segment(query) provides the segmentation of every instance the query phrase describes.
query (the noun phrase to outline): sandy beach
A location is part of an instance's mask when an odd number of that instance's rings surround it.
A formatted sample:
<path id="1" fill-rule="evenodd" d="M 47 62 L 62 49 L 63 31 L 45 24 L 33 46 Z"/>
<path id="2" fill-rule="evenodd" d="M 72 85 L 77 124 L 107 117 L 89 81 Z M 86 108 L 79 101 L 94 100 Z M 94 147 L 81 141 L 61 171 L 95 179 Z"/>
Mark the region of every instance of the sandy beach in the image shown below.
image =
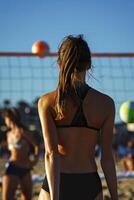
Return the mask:
<path id="1" fill-rule="evenodd" d="M 133 200 L 134 194 L 134 178 L 132 179 L 122 179 L 118 180 L 118 188 L 119 200 Z M 45 174 L 44 167 L 43 159 L 38 162 L 38 163 L 34 168 L 32 171 L 32 175 L 39 175 L 41 176 Z M 32 200 L 36 200 L 38 199 L 38 195 L 42 184 L 41 182 L 33 185 L 33 195 Z M 103 188 L 104 200 L 109 200 L 111 199 L 109 194 L 105 180 L 102 180 Z M 6 160 L 4 159 L 0 159 L 0 177 L 2 177 L 4 173 L 4 167 Z M 124 170 L 123 167 L 122 162 L 118 162 L 116 167 L 118 172 Z M 17 200 L 20 200 L 20 190 L 18 189 L 16 196 L 17 196 Z M 98 167 L 100 173 L 101 172 L 101 168 L 100 167 L 99 162 L 97 159 L 97 163 Z M 0 188 L 0 200 L 1 200 L 1 186 Z"/>

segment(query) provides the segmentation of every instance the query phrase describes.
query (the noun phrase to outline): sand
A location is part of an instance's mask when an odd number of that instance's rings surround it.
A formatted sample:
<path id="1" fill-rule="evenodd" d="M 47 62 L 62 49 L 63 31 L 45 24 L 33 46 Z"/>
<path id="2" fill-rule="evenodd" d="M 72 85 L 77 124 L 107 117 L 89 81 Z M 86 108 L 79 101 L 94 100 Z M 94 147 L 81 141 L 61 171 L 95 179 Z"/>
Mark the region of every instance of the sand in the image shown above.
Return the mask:
<path id="1" fill-rule="evenodd" d="M 134 198 L 134 179 L 124 179 L 122 180 L 118 180 L 118 188 L 119 200 L 133 200 Z M 44 169 L 44 165 L 43 160 L 40 160 L 37 165 L 36 165 L 32 171 L 32 175 L 33 174 L 43 175 L 45 173 Z M 32 200 L 37 200 L 38 198 L 38 196 L 42 183 L 37 183 L 33 185 L 33 195 Z M 102 183 L 103 186 L 104 200 L 109 200 L 111 199 L 109 194 L 105 180 L 103 180 Z M 1 178 L 4 173 L 4 169 L 5 159 L 0 159 L 0 176 Z M 122 170 L 123 170 L 123 167 L 122 162 L 118 162 L 116 166 L 117 170 L 117 171 Z M 20 190 L 18 190 L 17 193 L 17 200 L 21 199 L 20 198 Z M 1 200 L 1 186 L 0 188 L 0 200 Z M 99 165 L 99 164 L 98 165 L 99 170 L 101 173 L 101 169 Z"/>

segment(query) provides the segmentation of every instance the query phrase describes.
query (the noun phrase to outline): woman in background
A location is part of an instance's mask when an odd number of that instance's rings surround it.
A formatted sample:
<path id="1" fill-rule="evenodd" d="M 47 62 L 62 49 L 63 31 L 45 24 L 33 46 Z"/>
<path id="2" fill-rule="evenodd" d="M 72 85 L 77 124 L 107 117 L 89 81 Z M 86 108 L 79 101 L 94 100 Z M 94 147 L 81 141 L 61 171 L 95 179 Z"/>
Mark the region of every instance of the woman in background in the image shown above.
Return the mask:
<path id="1" fill-rule="evenodd" d="M 127 142 L 127 145 L 128 146 L 124 147 L 124 154 L 125 154 L 123 158 L 123 162 L 125 170 L 128 171 L 134 171 L 134 140 L 133 139 L 129 139 Z"/>
<path id="2" fill-rule="evenodd" d="M 22 186 L 21 187 L 22 193 L 22 199 L 25 200 L 31 200 L 32 198 L 32 181 L 30 173 L 30 171 L 37 162 L 39 153 L 39 148 L 38 144 L 35 139 L 32 135 L 21 123 L 20 115 L 19 114 L 17 110 L 18 109 L 13 108 L 11 109 L 5 110 L 3 113 L 3 117 L 5 121 L 5 123 L 9 129 L 7 133 L 7 142 L 8 148 L 10 152 L 10 156 L 9 160 L 6 164 L 6 170 L 4 175 L 2 179 L 2 200 L 14 200 L 15 193 L 18 185 Z M 30 150 L 30 148 L 31 144 L 34 148 L 34 160 L 30 160 L 29 156 Z"/>
<path id="3" fill-rule="evenodd" d="M 102 186 L 100 178 L 97 171 L 97 166 L 95 160 L 95 149 L 99 137 L 101 137 L 101 164 L 112 200 L 118 200 L 117 191 L 117 182 L 114 162 L 112 152 L 112 141 L 115 112 L 115 108 L 113 100 L 108 96 L 92 88 L 86 84 L 85 77 L 87 71 L 91 69 L 91 53 L 87 43 L 81 35 L 76 37 L 70 36 L 66 37 L 59 47 L 58 54 L 59 76 L 59 81 L 57 89 L 50 93 L 44 95 L 40 98 L 38 106 L 45 146 L 45 166 L 46 174 L 39 197 L 39 200 L 103 200 Z"/>

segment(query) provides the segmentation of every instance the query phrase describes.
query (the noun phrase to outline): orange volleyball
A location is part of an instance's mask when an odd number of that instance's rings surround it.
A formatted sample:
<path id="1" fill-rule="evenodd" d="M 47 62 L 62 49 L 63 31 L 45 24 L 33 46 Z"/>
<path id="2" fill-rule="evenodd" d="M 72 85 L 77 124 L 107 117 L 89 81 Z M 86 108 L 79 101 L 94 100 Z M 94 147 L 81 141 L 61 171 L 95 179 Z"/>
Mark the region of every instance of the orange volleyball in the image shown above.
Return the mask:
<path id="1" fill-rule="evenodd" d="M 42 57 L 43 57 L 50 52 L 50 48 L 48 44 L 46 42 L 42 41 L 37 41 L 33 44 L 32 49 L 32 53 L 37 54 L 37 56 Z"/>

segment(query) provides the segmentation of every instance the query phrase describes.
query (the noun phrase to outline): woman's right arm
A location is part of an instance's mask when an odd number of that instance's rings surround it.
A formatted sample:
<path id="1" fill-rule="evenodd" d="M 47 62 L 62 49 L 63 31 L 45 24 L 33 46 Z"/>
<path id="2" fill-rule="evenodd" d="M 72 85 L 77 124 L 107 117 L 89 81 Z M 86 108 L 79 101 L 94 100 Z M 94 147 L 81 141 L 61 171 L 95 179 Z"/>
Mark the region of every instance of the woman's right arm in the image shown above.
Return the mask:
<path id="1" fill-rule="evenodd" d="M 49 105 L 49 101 L 47 100 L 46 96 L 43 96 L 39 101 L 38 105 L 39 115 L 41 123 L 43 136 L 44 140 L 45 148 L 45 164 L 46 174 L 50 191 L 50 199 L 53 200 L 59 200 L 59 194 L 60 176 L 60 163 L 58 149 L 58 141 L 57 132 L 55 124 L 51 110 Z"/>
<path id="2" fill-rule="evenodd" d="M 115 165 L 112 153 L 112 144 L 113 130 L 115 115 L 115 107 L 114 103 L 112 99 L 110 99 L 108 105 L 108 113 L 105 121 L 102 128 L 102 135 L 101 142 L 102 148 L 101 163 L 102 169 L 104 173 L 108 187 L 112 200 L 118 200 L 117 187 L 117 181 Z"/>

